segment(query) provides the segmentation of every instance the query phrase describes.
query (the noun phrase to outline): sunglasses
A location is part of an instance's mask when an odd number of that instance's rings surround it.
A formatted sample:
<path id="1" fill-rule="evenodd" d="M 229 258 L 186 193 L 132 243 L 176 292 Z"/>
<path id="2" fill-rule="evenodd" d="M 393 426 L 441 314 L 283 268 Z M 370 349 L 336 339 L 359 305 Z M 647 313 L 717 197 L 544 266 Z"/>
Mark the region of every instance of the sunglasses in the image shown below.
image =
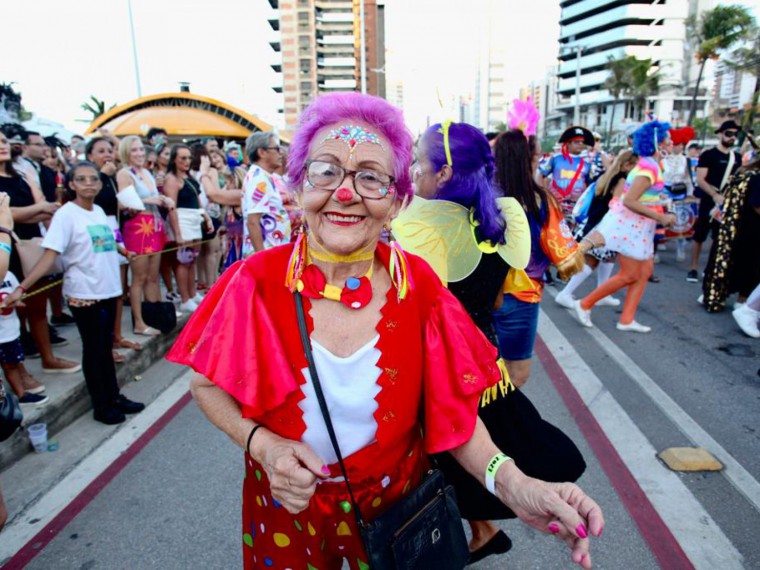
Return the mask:
<path id="1" fill-rule="evenodd" d="M 724 131 L 723 135 L 729 138 L 733 138 L 737 136 L 738 132 L 736 131 Z"/>

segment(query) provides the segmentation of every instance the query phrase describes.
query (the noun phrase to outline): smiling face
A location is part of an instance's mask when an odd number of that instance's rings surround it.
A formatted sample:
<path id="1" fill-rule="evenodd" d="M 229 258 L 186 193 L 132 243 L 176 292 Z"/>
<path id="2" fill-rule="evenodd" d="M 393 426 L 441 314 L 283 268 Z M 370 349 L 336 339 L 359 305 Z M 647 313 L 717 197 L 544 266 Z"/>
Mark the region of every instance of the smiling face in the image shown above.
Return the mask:
<path id="1" fill-rule="evenodd" d="M 339 255 L 347 255 L 360 250 L 373 250 L 378 240 L 384 224 L 390 221 L 398 212 L 400 205 L 394 192 L 389 192 L 378 199 L 364 198 L 356 192 L 355 179 L 349 174 L 332 191 L 311 184 L 305 179 L 302 188 L 301 200 L 304 208 L 304 217 L 311 235 L 330 252 Z M 393 159 L 390 143 L 383 137 L 378 135 L 376 141 L 365 141 L 352 146 L 340 138 L 332 138 L 329 134 L 346 125 L 351 121 L 342 121 L 326 127 L 317 133 L 313 139 L 307 161 L 318 161 L 341 167 L 346 170 L 374 172 L 383 177 L 392 176 L 393 168 Z M 373 132 L 372 128 L 367 125 L 359 125 L 367 132 Z"/>
<path id="2" fill-rule="evenodd" d="M 101 139 L 94 144 L 90 153 L 87 158 L 99 168 L 102 168 L 107 162 L 114 162 L 115 159 L 113 146 L 110 142 L 104 139 Z"/>
<path id="3" fill-rule="evenodd" d="M 145 149 L 142 143 L 139 139 L 135 139 L 130 146 L 128 155 L 129 161 L 129 165 L 138 168 L 142 168 L 145 163 L 146 154 Z"/>

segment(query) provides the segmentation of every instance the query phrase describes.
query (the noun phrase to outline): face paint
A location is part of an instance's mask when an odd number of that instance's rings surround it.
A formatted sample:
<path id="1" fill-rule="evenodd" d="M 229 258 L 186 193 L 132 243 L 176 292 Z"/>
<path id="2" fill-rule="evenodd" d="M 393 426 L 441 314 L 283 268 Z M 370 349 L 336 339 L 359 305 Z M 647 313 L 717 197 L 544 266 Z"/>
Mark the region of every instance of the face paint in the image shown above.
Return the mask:
<path id="1" fill-rule="evenodd" d="M 351 157 L 359 144 L 366 143 L 376 144 L 382 147 L 377 134 L 373 133 L 358 125 L 346 125 L 332 130 L 323 141 L 334 140 L 343 140 L 348 146 Z"/>
<path id="2" fill-rule="evenodd" d="M 346 188 L 341 188 L 336 191 L 336 197 L 338 201 L 343 202 L 349 202 L 354 198 L 354 193 L 350 190 Z"/>

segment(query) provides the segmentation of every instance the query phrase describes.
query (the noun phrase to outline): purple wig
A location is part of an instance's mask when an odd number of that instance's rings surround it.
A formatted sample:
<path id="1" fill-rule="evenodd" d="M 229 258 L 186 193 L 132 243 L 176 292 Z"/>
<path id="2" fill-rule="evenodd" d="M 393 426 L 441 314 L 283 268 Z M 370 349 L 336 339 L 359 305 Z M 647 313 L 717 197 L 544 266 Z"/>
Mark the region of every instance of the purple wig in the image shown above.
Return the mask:
<path id="1" fill-rule="evenodd" d="M 314 100 L 303 112 L 289 150 L 288 175 L 291 186 L 300 191 L 304 176 L 304 169 L 311 145 L 318 132 L 325 127 L 340 122 L 360 121 L 367 124 L 390 142 L 393 157 L 395 186 L 397 198 L 402 199 L 413 195 L 410 172 L 412 157 L 413 139 L 404 122 L 402 112 L 381 98 L 352 92 L 345 92 L 323 95 Z"/>
<path id="2" fill-rule="evenodd" d="M 487 139 L 477 128 L 465 123 L 450 123 L 448 136 L 453 172 L 452 178 L 439 190 L 434 198 L 454 202 L 474 210 L 473 218 L 479 223 L 478 231 L 480 239 L 501 244 L 505 243 L 505 234 L 506 222 L 496 201 L 498 195 L 494 186 L 494 159 Z M 434 124 L 424 133 L 422 139 L 427 158 L 431 163 L 436 173 L 447 163 L 441 124 Z"/>

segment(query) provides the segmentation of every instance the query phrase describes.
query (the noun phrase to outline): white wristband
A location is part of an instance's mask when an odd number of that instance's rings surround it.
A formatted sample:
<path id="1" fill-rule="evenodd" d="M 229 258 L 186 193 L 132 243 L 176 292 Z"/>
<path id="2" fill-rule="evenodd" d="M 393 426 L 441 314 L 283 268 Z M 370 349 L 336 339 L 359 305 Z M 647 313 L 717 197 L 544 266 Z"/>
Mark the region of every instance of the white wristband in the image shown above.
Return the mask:
<path id="1" fill-rule="evenodd" d="M 513 461 L 513 459 L 503 453 L 497 453 L 488 463 L 485 475 L 485 485 L 488 491 L 495 495 L 496 495 L 495 484 L 495 478 L 498 471 L 501 466 L 508 461 Z"/>

